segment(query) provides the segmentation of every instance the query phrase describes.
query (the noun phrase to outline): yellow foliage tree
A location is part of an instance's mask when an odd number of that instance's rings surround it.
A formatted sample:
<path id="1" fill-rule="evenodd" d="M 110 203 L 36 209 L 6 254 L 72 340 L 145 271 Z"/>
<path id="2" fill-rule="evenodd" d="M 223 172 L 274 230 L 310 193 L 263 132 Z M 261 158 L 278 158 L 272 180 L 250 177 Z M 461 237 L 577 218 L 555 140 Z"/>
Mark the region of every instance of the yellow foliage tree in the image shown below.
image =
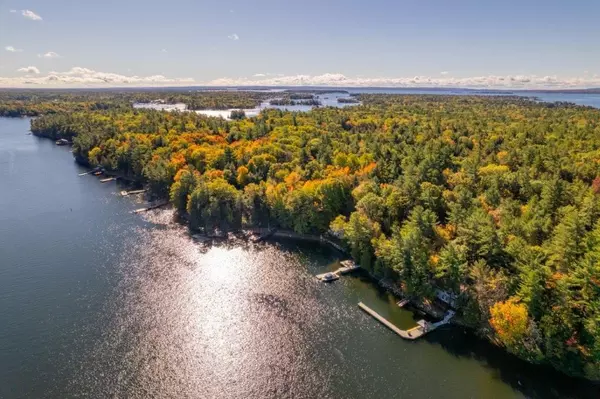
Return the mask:
<path id="1" fill-rule="evenodd" d="M 237 182 L 240 186 L 244 186 L 249 183 L 248 182 L 248 173 L 249 173 L 248 169 L 244 166 L 240 166 L 237 170 Z"/>
<path id="2" fill-rule="evenodd" d="M 479 168 L 479 172 L 482 176 L 497 175 L 502 175 L 510 171 L 509 167 L 505 165 L 489 164 L 487 165 Z"/>
<path id="3" fill-rule="evenodd" d="M 102 152 L 100 148 L 99 147 L 95 147 L 90 150 L 88 154 L 88 158 L 90 161 L 92 165 L 99 165 L 100 163 L 100 157 Z"/>
<path id="4" fill-rule="evenodd" d="M 496 302 L 490 309 L 491 316 L 490 323 L 494 329 L 499 339 L 507 346 L 513 346 L 520 341 L 527 335 L 529 327 L 529 319 L 527 307 L 524 303 L 519 303 L 517 299 L 513 297 L 503 302 Z"/>

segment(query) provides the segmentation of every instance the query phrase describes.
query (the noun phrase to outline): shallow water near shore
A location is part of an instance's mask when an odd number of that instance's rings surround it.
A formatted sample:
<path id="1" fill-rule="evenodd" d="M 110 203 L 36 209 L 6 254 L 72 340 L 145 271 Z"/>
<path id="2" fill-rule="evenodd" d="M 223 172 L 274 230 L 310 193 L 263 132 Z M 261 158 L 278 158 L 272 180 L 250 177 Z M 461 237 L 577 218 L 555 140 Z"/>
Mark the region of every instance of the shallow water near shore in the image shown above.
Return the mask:
<path id="1" fill-rule="evenodd" d="M 101 184 L 95 176 L 78 176 L 84 169 L 74 163 L 68 147 L 58 147 L 51 141 L 28 135 L 29 119 L 0 119 L 0 354 L 0 398 L 61 397 L 320 398 L 467 398 L 553 398 L 600 397 L 599 387 L 521 362 L 459 328 L 443 328 L 416 342 L 404 341 L 356 307 L 360 300 L 401 326 L 414 322 L 410 313 L 396 307 L 394 298 L 361 276 L 345 276 L 330 285 L 318 282 L 313 275 L 335 268 L 341 254 L 318 245 L 280 239 L 257 245 L 235 240 L 204 248 L 190 238 L 186 228 L 174 222 L 170 210 L 158 210 L 139 215 L 129 213 L 141 205 L 133 198 L 117 195 L 121 188 L 114 182 Z"/>

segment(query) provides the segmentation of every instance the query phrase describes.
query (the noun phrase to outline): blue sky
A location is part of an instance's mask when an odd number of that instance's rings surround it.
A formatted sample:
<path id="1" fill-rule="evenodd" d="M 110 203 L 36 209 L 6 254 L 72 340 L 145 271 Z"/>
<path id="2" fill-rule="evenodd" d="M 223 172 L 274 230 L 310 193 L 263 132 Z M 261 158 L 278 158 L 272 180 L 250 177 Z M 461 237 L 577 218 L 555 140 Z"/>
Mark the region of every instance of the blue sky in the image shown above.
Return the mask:
<path id="1" fill-rule="evenodd" d="M 0 85 L 99 85 L 198 84 L 311 83 L 315 84 L 378 83 L 385 85 L 536 86 L 600 86 L 600 0 L 547 1 L 463 1 L 437 0 L 403 1 L 307 0 L 294 2 L 265 0 L 200 1 L 174 0 L 166 2 L 130 0 L 78 1 L 54 0 L 0 0 Z"/>

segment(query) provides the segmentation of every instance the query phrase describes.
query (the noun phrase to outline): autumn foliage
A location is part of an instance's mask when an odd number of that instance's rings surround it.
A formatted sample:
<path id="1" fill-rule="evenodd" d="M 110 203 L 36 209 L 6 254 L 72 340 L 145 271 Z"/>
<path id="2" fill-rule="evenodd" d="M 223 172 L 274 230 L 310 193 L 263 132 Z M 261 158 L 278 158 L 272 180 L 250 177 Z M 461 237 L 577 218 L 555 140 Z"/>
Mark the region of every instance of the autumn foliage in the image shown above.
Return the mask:
<path id="1" fill-rule="evenodd" d="M 546 104 L 523 98 L 509 97 L 361 94 L 361 105 L 344 108 L 323 107 L 305 113 L 268 109 L 253 117 L 238 115 L 239 119 L 210 118 L 191 112 L 166 112 L 133 109 L 130 103 L 138 98 L 180 100 L 199 108 L 212 104 L 219 108 L 259 101 L 267 95 L 248 92 L 224 93 L 21 93 L 0 93 L 0 115 L 44 115 L 32 120 L 32 132 L 43 137 L 73 139 L 73 153 L 79 162 L 110 169 L 148 187 L 155 197 L 168 197 L 177 211 L 185 216 L 193 230 L 237 229 L 246 226 L 276 227 L 312 234 L 330 234 L 339 238 L 358 262 L 377 277 L 391 279 L 408 294 L 431 301 L 439 288 L 458 296 L 462 320 L 484 336 L 494 336 L 512 352 L 528 360 L 545 363 L 570 374 L 600 379 L 600 177 L 600 110 L 566 104 Z"/>
<path id="2" fill-rule="evenodd" d="M 515 298 L 511 298 L 506 301 L 500 302 L 493 305 L 490 310 L 491 315 L 490 322 L 501 342 L 508 346 L 516 345 L 521 339 L 525 337 L 528 331 L 528 312 L 527 308 L 524 304 L 520 303 Z"/>

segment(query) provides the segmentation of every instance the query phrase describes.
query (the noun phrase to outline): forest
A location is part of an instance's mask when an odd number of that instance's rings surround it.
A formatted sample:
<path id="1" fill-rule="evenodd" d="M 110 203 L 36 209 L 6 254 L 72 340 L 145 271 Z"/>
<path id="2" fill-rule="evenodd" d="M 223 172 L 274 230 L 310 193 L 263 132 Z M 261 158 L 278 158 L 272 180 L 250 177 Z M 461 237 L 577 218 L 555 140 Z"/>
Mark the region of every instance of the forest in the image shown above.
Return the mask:
<path id="1" fill-rule="evenodd" d="M 325 107 L 302 113 L 268 109 L 249 119 L 242 114 L 232 120 L 202 116 L 192 112 L 164 112 L 134 109 L 129 104 L 144 95 L 146 100 L 171 97 L 160 93 L 141 93 L 41 96 L 33 102 L 13 95 L 0 97 L 0 115 L 41 115 L 31 121 L 31 132 L 42 137 L 72 139 L 74 156 L 82 163 L 117 171 L 149 187 L 155 197 L 169 198 L 174 208 L 189 221 L 190 229 L 204 231 L 237 229 L 246 226 L 277 226 L 300 233 L 331 234 L 342 240 L 358 263 L 376 276 L 392 279 L 409 296 L 432 299 L 437 287 L 459 296 L 461 320 L 479 333 L 526 361 L 549 365 L 571 375 L 600 381 L 600 110 L 563 104 L 546 104 L 519 97 L 363 94 L 357 97 L 362 104 L 345 108 Z M 264 100 L 263 94 L 240 92 L 194 95 L 201 105 Z"/>
<path id="2" fill-rule="evenodd" d="M 53 113 L 81 111 L 91 111 L 113 109 L 132 109 L 134 103 L 184 103 L 189 110 L 215 109 L 219 110 L 232 109 L 245 109 L 254 108 L 264 101 L 273 97 L 273 93 L 266 91 L 234 91 L 220 90 L 202 91 L 182 88 L 177 90 L 173 89 L 152 90 L 116 89 L 111 90 L 101 89 L 79 90 L 57 89 L 35 90 L 12 89 L 0 92 L 0 116 L 14 117 L 47 115 Z M 282 95 L 288 96 L 287 92 Z"/>

